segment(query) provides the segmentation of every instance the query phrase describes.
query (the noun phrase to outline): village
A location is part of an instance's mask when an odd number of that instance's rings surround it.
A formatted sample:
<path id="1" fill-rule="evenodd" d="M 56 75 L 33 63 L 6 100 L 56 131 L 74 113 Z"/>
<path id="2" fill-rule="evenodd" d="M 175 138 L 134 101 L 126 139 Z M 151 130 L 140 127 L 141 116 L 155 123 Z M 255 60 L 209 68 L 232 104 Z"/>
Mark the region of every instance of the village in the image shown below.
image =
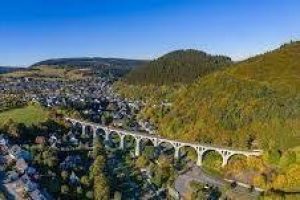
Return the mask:
<path id="1" fill-rule="evenodd" d="M 95 143 L 92 132 L 89 128 L 83 132 L 82 127 L 70 127 L 66 130 L 56 124 L 56 131 L 41 134 L 29 139 L 15 141 L 2 134 L 0 136 L 0 154 L 2 190 L 14 199 L 32 199 L 36 200 L 51 199 L 56 199 L 61 195 L 65 194 L 66 198 L 74 199 L 81 196 L 87 199 L 93 199 L 92 184 L 89 180 L 89 172 L 95 158 L 93 155 Z M 111 88 L 112 81 L 106 78 L 101 78 L 68 82 L 62 81 L 53 82 L 28 78 L 6 78 L 0 85 L 0 89 L 3 94 L 18 96 L 18 102 L 35 102 L 47 109 L 56 108 L 62 108 L 66 110 L 72 110 L 79 114 L 82 119 L 101 124 L 123 129 L 151 134 L 155 134 L 155 127 L 146 121 L 138 120 L 136 116 L 144 103 L 125 100 L 114 94 Z M 165 189 L 156 187 L 150 180 L 153 176 L 153 172 L 143 166 L 139 171 L 133 170 L 131 174 L 126 173 L 135 163 L 136 159 L 134 153 L 134 141 L 128 141 L 128 151 L 121 153 L 118 148 L 118 138 L 111 137 L 110 141 L 104 141 L 104 138 L 99 138 L 99 143 L 105 147 L 108 166 L 115 166 L 107 169 L 112 181 L 119 180 L 121 188 L 117 190 L 127 191 L 127 197 L 136 198 L 142 195 L 149 198 L 165 195 Z M 152 148 L 145 147 L 149 150 L 148 157 L 152 159 L 160 155 Z M 23 105 L 13 102 L 7 106 L 11 108 Z M 163 151 L 171 155 L 171 147 L 166 147 Z M 74 191 L 75 196 L 68 196 L 69 191 Z M 117 192 L 116 196 L 120 196 Z"/>
<path id="2" fill-rule="evenodd" d="M 136 119 L 136 115 L 141 109 L 144 103 L 140 101 L 133 101 L 119 97 L 120 96 L 113 92 L 112 85 L 115 78 L 109 78 L 105 77 L 99 78 L 95 77 L 77 80 L 53 80 L 35 79 L 26 77 L 20 78 L 5 78 L 1 77 L 0 89 L 2 102 L 0 104 L 10 104 L 5 106 L 10 108 L 20 106 L 30 101 L 37 102 L 47 108 L 56 107 L 78 111 L 83 118 L 96 123 L 107 124 L 111 122 L 116 126 L 137 131 L 145 131 L 151 133 L 155 132 L 155 126 L 148 121 Z M 7 101 L 8 97 L 13 97 L 14 101 Z"/>

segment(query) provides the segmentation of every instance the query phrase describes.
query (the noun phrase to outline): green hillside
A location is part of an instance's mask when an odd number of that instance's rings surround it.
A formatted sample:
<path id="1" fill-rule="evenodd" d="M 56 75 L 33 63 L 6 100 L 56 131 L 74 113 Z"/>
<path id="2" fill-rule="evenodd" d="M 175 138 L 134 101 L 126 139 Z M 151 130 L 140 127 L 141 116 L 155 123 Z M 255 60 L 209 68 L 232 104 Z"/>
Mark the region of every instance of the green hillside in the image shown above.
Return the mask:
<path id="1" fill-rule="evenodd" d="M 213 56 L 197 50 L 190 50 L 182 50 L 174 51 L 163 56 L 149 63 L 144 66 L 131 71 L 125 78 L 124 81 L 129 84 L 144 85 L 154 84 L 155 85 L 172 85 L 178 83 L 190 83 L 197 78 L 203 76 L 216 70 L 222 68 L 231 64 L 231 59 L 227 57 L 223 56 Z"/>
<path id="2" fill-rule="evenodd" d="M 46 121 L 48 118 L 49 113 L 40 106 L 38 105 L 30 105 L 20 108 L 18 108 L 6 111 L 0 113 L 0 125 L 2 125 L 11 119 L 15 122 L 18 123 L 24 123 L 25 125 L 38 124 L 38 123 Z"/>
<path id="3" fill-rule="evenodd" d="M 217 153 L 210 152 L 204 157 L 203 164 L 205 171 L 214 174 L 260 187 L 268 191 L 266 195 L 272 199 L 276 199 L 280 196 L 288 197 L 287 191 L 293 200 L 297 198 L 294 192 L 299 192 L 300 184 L 300 164 L 299 159 L 300 137 L 300 42 L 293 42 L 271 52 L 256 56 L 241 62 L 231 64 L 229 68 L 219 66 L 220 70 L 204 71 L 195 81 L 182 80 L 179 73 L 184 74 L 188 72 L 173 71 L 165 67 L 160 68 L 156 64 L 148 68 L 144 67 L 129 73 L 125 80 L 117 83 L 115 87 L 120 94 L 130 98 L 142 99 L 148 103 L 139 114 L 140 118 L 148 119 L 158 126 L 158 133 L 167 138 L 211 144 L 242 149 L 263 149 L 265 154 L 261 157 L 237 158 L 231 158 L 228 165 L 224 168 L 220 167 L 222 161 Z M 158 103 L 162 101 L 172 102 L 171 108 Z M 149 66 L 159 62 L 154 60 Z M 162 70 L 169 73 L 161 73 Z"/>
<path id="4" fill-rule="evenodd" d="M 176 99 L 170 112 L 165 115 L 159 123 L 159 131 L 163 136 L 185 140 L 191 140 L 228 146 L 247 148 L 252 148 L 277 149 L 283 150 L 293 146 L 300 145 L 300 42 L 282 46 L 281 48 L 263 55 L 257 56 L 236 64 L 232 67 L 222 71 L 217 72 L 200 79 L 190 86 L 180 92 Z"/>
<path id="5" fill-rule="evenodd" d="M 118 77 L 123 76 L 131 70 L 139 67 L 149 62 L 146 60 L 139 60 L 119 58 L 111 58 L 91 57 L 80 57 L 76 58 L 61 58 L 45 60 L 34 64 L 29 68 L 37 68 L 37 67 L 41 68 L 45 67 L 58 68 L 64 69 L 68 71 L 83 71 L 80 69 L 90 70 L 92 74 L 104 76 L 111 75 Z"/>
<path id="6" fill-rule="evenodd" d="M 260 56 L 254 57 L 240 63 L 235 67 L 227 71 L 232 75 L 237 77 L 237 78 L 250 80 L 257 81 L 264 83 L 272 87 L 277 90 L 288 91 L 286 92 L 291 93 L 300 92 L 300 41 L 291 44 L 287 44 L 283 45 L 278 49 Z"/>
<path id="7" fill-rule="evenodd" d="M 27 77 L 35 79 L 54 80 L 73 80 L 80 79 L 84 78 L 86 73 L 89 73 L 89 71 L 83 71 L 76 69 L 69 69 L 51 66 L 38 66 L 40 67 L 30 68 L 24 68 L 24 69 L 8 73 L 2 74 L 0 74 L 0 78 L 3 77 L 11 77 L 16 78 Z"/>

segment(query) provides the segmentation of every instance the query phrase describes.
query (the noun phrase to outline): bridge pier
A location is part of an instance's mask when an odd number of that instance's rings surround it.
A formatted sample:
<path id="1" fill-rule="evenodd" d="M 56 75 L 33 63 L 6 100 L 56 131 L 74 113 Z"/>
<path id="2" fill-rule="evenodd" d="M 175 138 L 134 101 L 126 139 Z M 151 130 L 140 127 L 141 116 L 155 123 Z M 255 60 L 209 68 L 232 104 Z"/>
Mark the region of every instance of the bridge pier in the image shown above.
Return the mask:
<path id="1" fill-rule="evenodd" d="M 96 133 L 97 129 L 96 128 L 92 128 L 93 132 L 93 148 L 97 142 L 98 138 L 97 134 Z"/>
<path id="2" fill-rule="evenodd" d="M 109 130 L 106 130 L 105 133 L 105 141 L 109 141 L 109 137 L 110 133 Z"/>
<path id="3" fill-rule="evenodd" d="M 86 126 L 82 124 L 81 127 L 82 125 L 82 135 L 85 136 L 86 135 L 85 128 L 86 130 Z"/>
<path id="4" fill-rule="evenodd" d="M 175 151 L 174 156 L 175 159 L 179 159 L 180 155 L 180 151 L 179 153 L 180 147 L 175 147 Z"/>
<path id="5" fill-rule="evenodd" d="M 152 139 L 152 140 L 154 147 L 157 147 L 158 145 L 158 139 L 154 138 L 156 139 Z"/>
<path id="6" fill-rule="evenodd" d="M 222 157 L 222 167 L 225 167 L 227 164 L 230 156 L 234 154 L 233 153 L 228 151 L 221 151 Z"/>
<path id="7" fill-rule="evenodd" d="M 225 156 L 224 158 L 223 156 L 222 167 L 225 167 L 227 165 L 228 161 L 228 158 L 230 157 Z"/>
<path id="8" fill-rule="evenodd" d="M 179 159 L 180 157 L 180 152 L 181 144 L 177 142 L 171 144 L 174 146 L 175 153 L 174 151 L 174 157 L 175 159 Z"/>
<path id="9" fill-rule="evenodd" d="M 136 138 L 136 142 L 135 151 L 135 155 L 136 157 L 140 156 L 140 143 L 141 139 L 140 138 Z"/>
<path id="10" fill-rule="evenodd" d="M 96 138 L 97 136 L 97 128 L 96 127 L 92 127 L 93 134 L 93 138 Z"/>
<path id="11" fill-rule="evenodd" d="M 120 144 L 119 149 L 124 150 L 125 146 L 125 140 L 124 142 L 125 138 L 125 135 L 120 135 Z"/>
<path id="12" fill-rule="evenodd" d="M 198 149 L 197 154 L 197 164 L 196 162 L 197 166 L 202 166 L 203 154 L 205 153 L 203 151 L 199 151 Z"/>

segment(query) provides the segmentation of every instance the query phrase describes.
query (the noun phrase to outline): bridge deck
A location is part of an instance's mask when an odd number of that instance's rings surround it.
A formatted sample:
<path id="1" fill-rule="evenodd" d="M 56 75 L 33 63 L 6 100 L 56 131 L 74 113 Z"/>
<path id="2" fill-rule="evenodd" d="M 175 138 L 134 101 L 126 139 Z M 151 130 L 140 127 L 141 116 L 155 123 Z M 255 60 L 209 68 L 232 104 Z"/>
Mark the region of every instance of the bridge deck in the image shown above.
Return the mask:
<path id="1" fill-rule="evenodd" d="M 157 139 L 161 141 L 162 142 L 179 143 L 184 146 L 197 146 L 212 150 L 234 151 L 235 153 L 239 153 L 243 154 L 247 153 L 248 154 L 258 154 L 256 155 L 262 154 L 263 150 L 251 150 L 237 149 L 230 147 L 224 147 L 215 145 L 207 144 L 201 144 L 193 142 L 187 142 L 175 140 L 171 140 L 166 138 L 164 138 L 158 135 L 153 135 L 151 134 L 134 131 L 129 131 L 120 129 L 115 127 L 105 126 L 91 122 L 88 122 L 70 118 L 64 118 L 67 120 L 82 124 L 86 126 L 90 126 L 99 129 L 107 130 L 121 134 L 126 135 L 140 136 L 142 138 L 153 139 Z"/>

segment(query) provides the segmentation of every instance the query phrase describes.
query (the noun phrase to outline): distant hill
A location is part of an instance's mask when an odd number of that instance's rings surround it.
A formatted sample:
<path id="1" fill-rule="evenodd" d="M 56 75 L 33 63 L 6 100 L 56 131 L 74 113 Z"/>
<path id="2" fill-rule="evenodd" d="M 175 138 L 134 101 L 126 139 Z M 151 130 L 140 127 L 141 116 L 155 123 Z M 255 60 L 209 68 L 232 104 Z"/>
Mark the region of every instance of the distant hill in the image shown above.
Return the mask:
<path id="1" fill-rule="evenodd" d="M 0 74 L 7 73 L 19 70 L 24 69 L 22 68 L 16 67 L 12 67 L 0 66 Z"/>
<path id="2" fill-rule="evenodd" d="M 189 49 L 187 50 L 179 50 L 171 52 L 155 60 L 150 62 L 142 67 L 132 70 L 124 79 L 125 82 L 129 84 L 145 85 L 149 84 L 160 85 L 170 85 L 178 83 L 189 83 L 199 77 L 203 76 L 221 68 L 232 65 L 232 60 L 228 57 L 222 56 L 214 56 L 201 51 Z"/>
<path id="3" fill-rule="evenodd" d="M 292 42 L 294 43 L 284 45 L 278 49 L 246 60 L 235 64 L 231 67 L 205 76 L 181 91 L 176 97 L 170 112 L 164 115 L 159 124 L 159 131 L 163 136 L 191 141 L 190 140 L 221 145 L 248 148 L 261 148 L 274 151 L 274 152 L 288 149 L 300 144 L 300 42 Z"/>
<path id="4" fill-rule="evenodd" d="M 121 76 L 130 71 L 130 70 L 143 65 L 147 63 L 149 61 L 145 60 L 124 59 L 120 58 L 104 58 L 96 57 L 92 58 L 85 57 L 81 58 L 65 58 L 51 59 L 35 63 L 29 68 L 34 68 L 40 66 L 49 66 L 63 68 L 73 69 L 77 69 L 88 68 L 98 72 L 98 73 L 102 73 L 106 74 L 111 73 L 118 76 Z"/>

